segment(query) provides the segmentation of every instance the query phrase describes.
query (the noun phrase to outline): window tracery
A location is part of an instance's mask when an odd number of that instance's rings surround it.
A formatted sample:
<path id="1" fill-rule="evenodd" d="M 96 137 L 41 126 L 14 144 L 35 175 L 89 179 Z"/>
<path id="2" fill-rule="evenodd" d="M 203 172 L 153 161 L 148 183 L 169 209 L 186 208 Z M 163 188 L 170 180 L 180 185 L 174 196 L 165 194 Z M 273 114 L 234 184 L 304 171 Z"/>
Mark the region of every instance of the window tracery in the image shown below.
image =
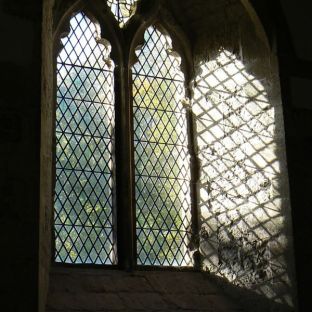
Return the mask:
<path id="1" fill-rule="evenodd" d="M 136 207 L 129 205 L 126 209 L 136 211 L 134 223 L 137 228 L 133 235 L 137 265 L 192 266 L 192 256 L 188 247 L 191 236 L 190 161 L 188 144 L 187 115 L 182 103 L 185 99 L 184 74 L 180 69 L 181 57 L 173 50 L 171 37 L 152 25 L 145 32 L 145 43 L 140 51 L 136 51 L 138 62 L 132 66 L 132 80 L 129 84 L 129 95 L 133 102 L 114 102 L 126 90 L 120 90 L 114 86 L 115 64 L 110 58 L 110 53 L 113 48 L 109 42 L 101 37 L 99 25 L 88 17 L 82 10 L 70 19 L 70 33 L 62 40 L 62 48 L 57 58 L 56 126 L 55 181 L 54 214 L 55 254 L 55 262 L 82 264 L 119 264 L 117 245 L 122 239 L 117 242 L 118 228 L 125 209 L 118 201 L 123 194 L 116 186 L 116 180 L 120 174 L 114 167 L 119 166 L 119 172 L 125 170 L 131 172 L 135 194 Z M 115 146 L 115 106 L 124 105 L 132 107 L 134 120 L 128 120 L 134 129 L 132 147 L 133 163 L 115 163 L 115 153 L 119 154 L 123 152 L 123 146 Z M 130 17 L 130 7 L 134 2 L 107 1 L 122 27 Z M 128 15 L 120 11 L 123 4 L 128 10 Z M 131 138 L 131 134 L 122 129 L 122 134 Z M 122 127 L 119 120 L 118 128 Z"/>
<path id="2" fill-rule="evenodd" d="M 120 27 L 122 28 L 133 15 L 134 15 L 136 11 L 137 1 L 139 0 L 107 0 L 107 3 L 119 24 Z"/>

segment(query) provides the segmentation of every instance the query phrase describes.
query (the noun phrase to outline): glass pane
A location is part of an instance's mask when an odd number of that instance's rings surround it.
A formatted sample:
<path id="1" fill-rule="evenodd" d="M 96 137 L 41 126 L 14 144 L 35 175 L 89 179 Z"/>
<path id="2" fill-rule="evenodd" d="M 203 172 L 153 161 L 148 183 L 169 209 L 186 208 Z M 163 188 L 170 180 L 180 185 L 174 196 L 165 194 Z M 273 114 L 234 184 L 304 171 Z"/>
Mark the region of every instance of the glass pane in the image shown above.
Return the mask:
<path id="1" fill-rule="evenodd" d="M 112 197 L 113 183 L 114 115 L 114 83 L 112 63 L 107 61 L 111 47 L 96 43 L 99 36 L 96 25 L 91 22 L 83 13 L 79 13 L 70 20 L 71 31 L 68 36 L 62 40 L 63 48 L 57 59 L 57 96 L 56 119 L 56 177 L 54 206 L 55 204 L 55 258 L 56 262 L 75 263 L 112 264 L 116 262 L 114 233 L 113 202 Z"/>
<path id="2" fill-rule="evenodd" d="M 119 24 L 120 27 L 123 27 L 128 20 L 135 14 L 137 2 L 139 0 L 108 0 L 107 3 Z"/>
<path id="3" fill-rule="evenodd" d="M 164 35 L 154 27 L 149 27 L 145 33 L 145 44 L 138 54 L 138 62 L 133 66 L 134 126 L 134 140 L 136 210 L 137 256 L 137 264 L 145 265 L 186 266 L 193 264 L 188 246 L 190 235 L 190 164 L 187 137 L 187 122 L 181 99 L 185 98 L 184 89 L 184 76 L 180 69 L 180 58 L 173 54 L 170 38 Z"/>

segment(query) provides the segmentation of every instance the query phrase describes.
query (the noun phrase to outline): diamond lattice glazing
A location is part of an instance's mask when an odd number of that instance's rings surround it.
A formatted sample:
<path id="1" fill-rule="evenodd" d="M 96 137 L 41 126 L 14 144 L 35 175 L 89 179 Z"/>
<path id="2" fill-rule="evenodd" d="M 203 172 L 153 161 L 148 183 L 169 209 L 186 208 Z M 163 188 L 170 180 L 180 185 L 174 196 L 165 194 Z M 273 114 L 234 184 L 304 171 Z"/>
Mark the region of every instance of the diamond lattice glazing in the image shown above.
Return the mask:
<path id="1" fill-rule="evenodd" d="M 114 116 L 114 81 L 112 64 L 108 58 L 111 47 L 98 44 L 99 33 L 96 26 L 83 13 L 79 13 L 70 20 L 71 31 L 68 36 L 62 40 L 63 48 L 57 59 L 57 96 L 56 119 L 56 157 L 55 210 L 55 261 L 69 263 L 113 264 L 116 260 L 115 252 L 113 206 L 112 200 L 113 184 L 113 174 Z"/>
<path id="2" fill-rule="evenodd" d="M 154 27 L 149 27 L 145 33 L 145 43 L 138 55 L 138 62 L 133 66 L 134 126 L 136 203 L 137 263 L 143 265 L 186 266 L 192 264 L 191 257 L 188 248 L 188 243 L 190 236 L 190 175 L 186 120 L 186 115 L 181 102 L 184 97 L 184 76 L 180 69 L 180 59 L 172 52 L 170 38 L 166 37 Z"/>
<path id="3" fill-rule="evenodd" d="M 139 0 L 108 0 L 107 3 L 119 24 L 120 27 L 123 27 L 130 18 L 135 14 L 137 2 Z"/>

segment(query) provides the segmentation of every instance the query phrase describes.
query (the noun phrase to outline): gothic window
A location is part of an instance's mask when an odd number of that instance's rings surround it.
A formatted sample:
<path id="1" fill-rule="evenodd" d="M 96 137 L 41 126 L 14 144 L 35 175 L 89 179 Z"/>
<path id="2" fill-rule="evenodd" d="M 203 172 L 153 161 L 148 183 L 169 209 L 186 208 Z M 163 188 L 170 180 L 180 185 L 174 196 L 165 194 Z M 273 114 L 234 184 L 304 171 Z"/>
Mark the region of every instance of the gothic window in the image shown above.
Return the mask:
<path id="1" fill-rule="evenodd" d="M 171 53 L 172 47 L 169 36 L 165 36 L 155 26 L 150 26 L 145 33 L 145 43 L 138 54 L 138 61 L 133 68 L 133 104 L 134 126 L 134 140 L 136 211 L 137 248 L 138 264 L 176 265 L 189 265 L 191 260 L 187 248 L 187 239 L 190 222 L 190 176 L 186 115 L 182 103 L 185 97 L 184 84 L 184 76 L 180 69 L 180 58 L 175 54 Z"/>
<path id="2" fill-rule="evenodd" d="M 42 107 L 40 223 L 40 251 L 41 279 L 45 281 L 51 258 L 60 265 L 97 265 L 129 270 L 160 267 L 208 271 L 224 278 L 237 286 L 249 288 L 272 297 L 275 292 L 277 301 L 288 300 L 284 293 L 284 285 L 290 285 L 288 254 L 291 244 L 290 211 L 283 125 L 283 115 L 277 76 L 277 59 L 254 12 L 245 2 L 231 0 L 231 10 L 241 13 L 228 16 L 222 25 L 216 22 L 225 17 L 230 5 L 226 2 L 216 6 L 217 1 L 199 1 L 195 14 L 191 9 L 191 1 L 135 0 L 101 0 L 85 1 L 70 0 L 66 1 L 45 1 L 43 26 Z"/>
<path id="3" fill-rule="evenodd" d="M 181 57 L 173 48 L 172 40 L 159 22 L 142 30 L 143 44 L 134 51 L 128 51 L 134 55 L 125 66 L 129 68 L 130 76 L 123 75 L 120 58 L 116 57 L 116 44 L 103 38 L 102 27 L 90 14 L 81 10 L 70 18 L 70 31 L 61 41 L 61 48 L 56 60 L 55 172 L 54 205 L 54 234 L 55 238 L 54 259 L 58 263 L 117 265 L 131 261 L 136 265 L 181 266 L 193 266 L 193 261 L 189 246 L 191 238 L 191 176 L 188 137 L 187 113 L 183 104 L 186 98 L 184 73 L 181 68 Z M 135 11 L 137 1 L 106 1 L 116 20 L 115 30 L 127 31 L 127 23 Z M 123 156 L 128 148 L 121 142 L 130 142 L 129 161 Z M 122 33 L 114 38 L 122 46 Z M 132 112 L 126 117 L 126 106 Z M 125 192 L 127 186 L 134 191 Z M 115 53 L 114 61 L 109 57 Z"/>
<path id="4" fill-rule="evenodd" d="M 57 85 L 56 126 L 55 133 L 56 137 L 55 212 L 55 258 L 56 262 L 75 263 L 83 263 L 112 264 L 116 261 L 114 233 L 113 200 L 114 174 L 113 154 L 114 146 L 114 88 L 113 65 L 108 59 L 110 47 L 108 43 L 104 44 L 99 42 L 100 34 L 95 24 L 83 13 L 78 13 L 70 21 L 71 30 L 68 36 L 62 40 L 63 48 L 57 58 Z"/>

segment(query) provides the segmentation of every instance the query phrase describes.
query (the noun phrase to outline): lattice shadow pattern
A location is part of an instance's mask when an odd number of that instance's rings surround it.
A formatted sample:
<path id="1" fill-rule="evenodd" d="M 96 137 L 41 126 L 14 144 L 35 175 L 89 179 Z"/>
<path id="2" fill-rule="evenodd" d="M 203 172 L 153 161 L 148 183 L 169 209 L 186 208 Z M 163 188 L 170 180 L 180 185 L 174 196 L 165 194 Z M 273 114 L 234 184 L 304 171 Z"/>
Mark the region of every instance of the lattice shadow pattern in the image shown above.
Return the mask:
<path id="1" fill-rule="evenodd" d="M 283 199 L 280 190 L 282 168 L 277 155 L 281 142 L 278 137 L 277 128 L 282 126 L 277 123 L 276 117 L 280 108 L 270 103 L 263 83 L 246 71 L 244 65 L 230 52 L 222 50 L 216 60 L 201 64 L 195 83 L 193 107 L 197 128 L 197 138 L 201 163 L 201 174 L 199 191 L 200 195 L 201 230 L 200 235 L 200 250 L 204 258 L 204 268 L 226 278 L 233 284 L 254 289 L 268 297 L 284 303 L 289 303 L 289 297 L 277 296 L 274 285 L 283 285 L 284 289 L 289 289 L 290 284 L 286 269 L 284 256 L 286 245 L 285 237 L 283 233 L 284 219 L 282 212 Z"/>

